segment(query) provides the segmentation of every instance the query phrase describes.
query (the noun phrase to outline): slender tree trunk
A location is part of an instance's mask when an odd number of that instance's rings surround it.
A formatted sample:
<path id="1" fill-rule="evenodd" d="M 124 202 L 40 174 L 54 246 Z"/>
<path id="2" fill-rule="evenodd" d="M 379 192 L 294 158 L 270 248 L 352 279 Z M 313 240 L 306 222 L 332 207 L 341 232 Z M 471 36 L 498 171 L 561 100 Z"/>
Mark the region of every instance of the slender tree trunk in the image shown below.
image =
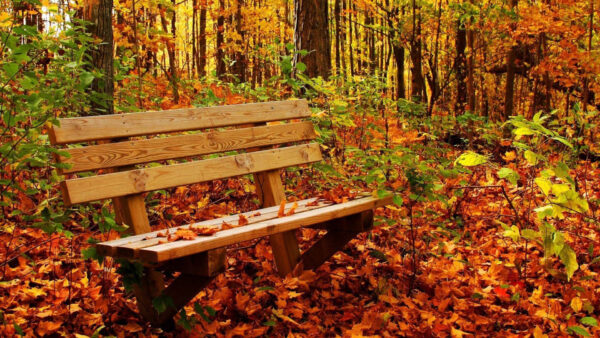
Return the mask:
<path id="1" fill-rule="evenodd" d="M 344 78 L 346 78 L 347 70 L 347 66 L 345 54 L 346 54 L 346 50 L 345 48 L 347 37 L 346 39 L 347 23 L 347 17 L 348 16 L 344 15 L 341 18 L 341 25 L 342 31 L 340 35 L 341 43 L 340 53 L 341 55 L 341 65 L 342 73 L 344 74 Z M 345 0 L 341 0 L 342 12 L 344 12 L 346 8 L 346 2 Z"/>
<path id="2" fill-rule="evenodd" d="M 507 72 L 505 90 L 505 98 L 504 113 L 501 118 L 503 121 L 513 114 L 514 98 L 514 88 L 515 76 L 516 60 L 517 46 L 512 46 L 509 51 L 507 58 Z M 510 7 L 514 10 L 518 3 L 518 0 L 510 0 Z M 516 24 L 512 23 L 511 26 L 512 30 L 516 30 Z"/>
<path id="3" fill-rule="evenodd" d="M 198 43 L 198 29 L 197 20 L 198 14 L 197 16 L 198 6 L 198 0 L 193 0 L 192 3 L 193 10 L 192 11 L 192 68 L 194 73 L 195 72 L 197 76 L 199 73 L 198 68 L 199 70 L 199 56 L 197 48 Z"/>
<path id="4" fill-rule="evenodd" d="M 222 14 L 225 8 L 224 0 L 219 0 L 219 8 L 220 10 L 218 18 L 217 16 L 216 39 L 216 73 L 218 78 L 222 79 L 226 72 L 226 64 L 225 64 L 223 48 L 224 42 L 224 38 L 223 33 L 224 29 L 225 19 Z"/>
<path id="5" fill-rule="evenodd" d="M 207 17 L 206 19 L 207 11 L 206 4 L 202 4 L 200 11 L 199 26 L 199 58 L 197 62 L 198 68 L 198 74 L 202 77 L 206 76 L 206 66 L 207 60 L 206 56 L 207 50 L 207 44 L 206 31 Z"/>
<path id="6" fill-rule="evenodd" d="M 238 48 L 234 55 L 235 62 L 233 67 L 232 72 L 238 79 L 241 82 L 246 82 L 246 77 L 245 75 L 246 71 L 246 63 L 247 63 L 244 50 L 245 38 L 245 33 L 242 28 L 242 19 L 243 21 L 241 10 L 244 4 L 243 0 L 236 0 L 236 11 L 235 15 L 236 25 L 236 31 L 241 38 Z"/>
<path id="7" fill-rule="evenodd" d="M 464 114 L 466 109 L 467 103 L 467 62 L 465 53 L 467 42 L 467 33 L 463 23 L 462 25 L 459 18 L 456 23 L 457 29 L 456 39 L 455 42 L 456 54 L 454 62 L 454 67 L 456 79 L 456 95 L 455 110 L 456 114 Z"/>
<path id="8" fill-rule="evenodd" d="M 294 37 L 296 50 L 305 50 L 310 52 L 304 56 L 295 55 L 294 62 L 303 62 L 306 66 L 306 70 L 305 74 L 310 77 L 321 76 L 325 78 L 330 75 L 331 67 L 331 53 L 329 35 L 327 32 L 328 24 L 328 0 L 295 0 L 295 14 Z"/>
<path id="9" fill-rule="evenodd" d="M 172 88 L 173 96 L 173 103 L 179 103 L 179 93 L 177 73 L 175 44 L 176 42 L 176 21 L 175 0 L 172 0 L 173 6 L 171 25 L 171 33 L 173 41 L 171 43 L 167 43 L 167 51 L 169 62 L 169 69 L 167 75 Z M 161 13 L 161 22 L 163 30 L 168 34 L 168 25 L 166 17 L 163 10 Z"/>
<path id="10" fill-rule="evenodd" d="M 349 57 L 350 75 L 353 77 L 355 74 L 354 62 L 353 35 L 353 25 L 352 12 L 348 13 L 348 26 L 349 32 L 348 39 Z M 348 8 L 352 10 L 352 7 L 351 0 L 348 0 Z"/>
<path id="11" fill-rule="evenodd" d="M 336 71 L 338 75 L 342 73 L 340 67 L 341 63 L 340 62 L 340 48 L 341 44 L 340 37 L 341 39 L 340 18 L 340 0 L 335 0 L 334 5 L 334 9 L 335 31 L 335 63 Z"/>
<path id="12" fill-rule="evenodd" d="M 110 114 L 114 113 L 114 105 L 113 101 L 114 91 L 113 46 L 114 47 L 112 19 L 113 0 L 100 0 L 96 1 L 85 1 L 82 10 L 82 18 L 91 23 L 87 28 L 92 37 L 99 39 L 101 42 L 96 48 L 90 49 L 89 54 L 91 62 L 93 68 L 100 70 L 102 74 L 102 78 L 94 79 L 91 85 L 91 91 L 100 95 L 98 99 L 92 100 L 91 105 L 90 115 Z"/>
<path id="13" fill-rule="evenodd" d="M 416 0 L 412 0 L 412 31 L 410 43 L 410 56 L 412 65 L 411 70 L 411 99 L 418 102 L 427 102 L 425 92 L 425 84 L 422 69 L 422 56 L 420 10 L 416 3 Z"/>
<path id="14" fill-rule="evenodd" d="M 476 112 L 476 95 L 475 91 L 474 68 L 474 31 L 470 27 L 467 31 L 467 39 L 469 54 L 468 52 L 467 65 L 467 86 L 468 104 L 468 108 L 472 113 Z"/>
<path id="15" fill-rule="evenodd" d="M 594 28 L 594 0 L 590 0 L 589 19 L 589 29 L 588 42 L 587 51 L 591 53 L 592 47 L 593 34 Z M 589 78 L 586 73 L 583 82 L 583 111 L 587 112 L 590 99 Z"/>

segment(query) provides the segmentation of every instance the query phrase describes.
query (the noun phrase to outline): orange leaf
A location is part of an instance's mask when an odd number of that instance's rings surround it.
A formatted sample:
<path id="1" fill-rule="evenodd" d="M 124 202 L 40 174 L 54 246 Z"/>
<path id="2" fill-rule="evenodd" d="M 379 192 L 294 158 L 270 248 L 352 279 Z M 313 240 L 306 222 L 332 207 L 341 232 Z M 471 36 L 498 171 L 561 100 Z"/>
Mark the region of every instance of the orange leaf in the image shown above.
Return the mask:
<path id="1" fill-rule="evenodd" d="M 247 225 L 249 222 L 247 218 L 242 214 L 239 215 L 238 225 L 241 226 Z"/>
<path id="2" fill-rule="evenodd" d="M 182 239 L 185 240 L 192 240 L 196 238 L 197 236 L 197 234 L 193 231 L 189 229 L 179 229 L 175 232 L 174 236 L 174 240 Z"/>
<path id="3" fill-rule="evenodd" d="M 276 215 L 280 218 L 285 216 L 285 208 L 286 202 L 287 201 L 283 200 L 282 201 L 279 208 L 278 215 Z"/>
<path id="4" fill-rule="evenodd" d="M 226 230 L 234 228 L 234 226 L 224 221 L 223 222 L 221 226 L 221 230 Z"/>
<path id="5" fill-rule="evenodd" d="M 290 216 L 294 214 L 295 214 L 295 210 L 296 210 L 298 206 L 297 202 L 294 202 L 294 203 L 287 213 L 286 212 L 286 216 Z"/>
<path id="6" fill-rule="evenodd" d="M 215 227 L 199 227 L 191 226 L 190 229 L 192 231 L 196 234 L 200 236 L 210 236 L 217 232 L 218 232 L 219 229 Z"/>

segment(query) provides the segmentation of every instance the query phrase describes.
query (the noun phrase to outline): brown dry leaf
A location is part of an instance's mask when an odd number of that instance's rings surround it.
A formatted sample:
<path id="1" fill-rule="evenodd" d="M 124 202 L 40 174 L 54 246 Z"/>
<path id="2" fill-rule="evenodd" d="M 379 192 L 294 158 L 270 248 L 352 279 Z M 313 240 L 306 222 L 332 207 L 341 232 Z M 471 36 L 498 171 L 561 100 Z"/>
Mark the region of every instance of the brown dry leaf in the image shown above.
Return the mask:
<path id="1" fill-rule="evenodd" d="M 313 201 L 306 204 L 306 206 L 310 207 L 311 206 L 318 206 L 319 204 L 320 203 L 318 198 Z"/>
<path id="2" fill-rule="evenodd" d="M 238 226 L 243 226 L 248 224 L 249 222 L 247 218 L 242 214 L 240 214 L 239 217 L 238 222 Z"/>
<path id="3" fill-rule="evenodd" d="M 195 226 L 191 226 L 190 229 L 192 231 L 196 234 L 200 236 L 211 236 L 217 232 L 219 231 L 219 229 L 215 227 L 207 227 Z"/>
<path id="4" fill-rule="evenodd" d="M 127 332 L 132 333 L 138 332 L 142 331 L 142 327 L 138 324 L 135 322 L 130 321 L 123 327 Z"/>
<path id="5" fill-rule="evenodd" d="M 221 230 L 226 230 L 234 228 L 234 226 L 224 221 L 223 222 L 221 226 Z"/>

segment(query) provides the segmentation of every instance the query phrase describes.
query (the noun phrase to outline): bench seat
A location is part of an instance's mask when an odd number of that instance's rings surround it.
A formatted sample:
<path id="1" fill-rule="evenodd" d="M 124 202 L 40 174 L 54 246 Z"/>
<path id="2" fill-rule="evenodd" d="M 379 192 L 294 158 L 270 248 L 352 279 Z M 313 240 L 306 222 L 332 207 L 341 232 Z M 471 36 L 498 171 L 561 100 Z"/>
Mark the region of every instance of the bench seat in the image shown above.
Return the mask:
<path id="1" fill-rule="evenodd" d="M 292 230 L 302 227 L 312 226 L 359 213 L 379 207 L 390 203 L 390 198 L 363 197 L 345 203 L 337 204 L 315 198 L 298 201 L 294 213 L 288 216 L 278 217 L 280 207 L 276 206 L 253 211 L 201 222 L 119 239 L 96 244 L 97 251 L 102 255 L 120 258 L 137 259 L 145 263 L 152 264 L 161 263 L 171 260 L 223 247 L 241 242 Z M 166 240 L 166 234 L 174 234 L 180 229 L 187 229 L 191 227 L 201 227 L 216 228 L 220 231 L 208 236 L 199 236 L 190 240 L 178 240 L 170 242 Z M 242 226 L 236 226 L 241 214 L 249 223 Z M 288 214 L 295 203 L 287 203 L 283 214 Z M 235 227 L 225 230 L 220 229 L 224 223 Z"/>

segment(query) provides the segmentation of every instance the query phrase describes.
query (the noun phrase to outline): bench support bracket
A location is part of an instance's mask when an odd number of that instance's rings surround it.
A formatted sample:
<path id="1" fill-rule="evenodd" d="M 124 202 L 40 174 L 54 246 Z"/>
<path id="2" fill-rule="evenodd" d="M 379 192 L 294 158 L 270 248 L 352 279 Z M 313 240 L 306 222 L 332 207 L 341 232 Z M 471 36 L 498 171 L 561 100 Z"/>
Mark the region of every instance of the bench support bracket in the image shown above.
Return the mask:
<path id="1" fill-rule="evenodd" d="M 303 253 L 295 270 L 300 271 L 305 269 L 309 270 L 317 268 L 334 254 L 339 251 L 352 239 L 359 233 L 367 230 L 372 227 L 373 219 L 373 212 L 371 210 L 328 222 L 324 225 L 329 231 L 322 237 L 316 243 Z"/>

